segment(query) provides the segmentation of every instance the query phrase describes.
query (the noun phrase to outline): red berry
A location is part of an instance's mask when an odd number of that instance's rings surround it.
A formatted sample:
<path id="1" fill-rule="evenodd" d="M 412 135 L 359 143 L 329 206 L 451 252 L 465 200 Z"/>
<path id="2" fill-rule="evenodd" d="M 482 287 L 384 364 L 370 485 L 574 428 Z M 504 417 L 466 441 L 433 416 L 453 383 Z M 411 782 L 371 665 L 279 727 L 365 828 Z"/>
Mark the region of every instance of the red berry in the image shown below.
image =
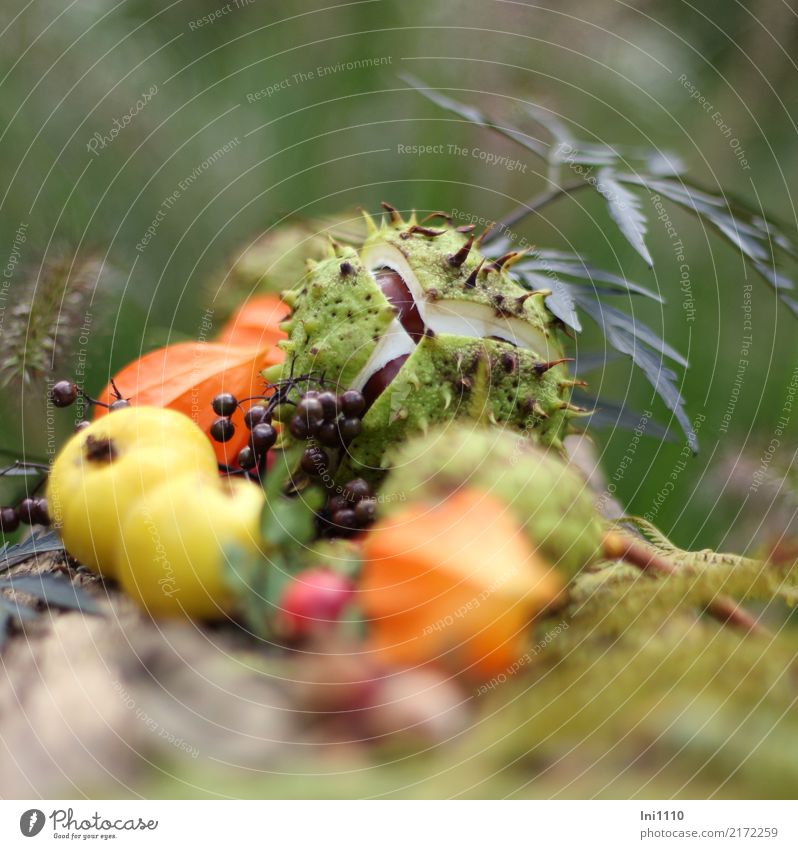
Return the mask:
<path id="1" fill-rule="evenodd" d="M 311 568 L 303 571 L 296 575 L 284 590 L 280 601 L 277 626 L 282 636 L 295 639 L 307 636 L 312 633 L 333 627 L 340 618 L 342 611 L 350 601 L 354 593 L 354 585 L 349 578 L 325 568 Z"/>

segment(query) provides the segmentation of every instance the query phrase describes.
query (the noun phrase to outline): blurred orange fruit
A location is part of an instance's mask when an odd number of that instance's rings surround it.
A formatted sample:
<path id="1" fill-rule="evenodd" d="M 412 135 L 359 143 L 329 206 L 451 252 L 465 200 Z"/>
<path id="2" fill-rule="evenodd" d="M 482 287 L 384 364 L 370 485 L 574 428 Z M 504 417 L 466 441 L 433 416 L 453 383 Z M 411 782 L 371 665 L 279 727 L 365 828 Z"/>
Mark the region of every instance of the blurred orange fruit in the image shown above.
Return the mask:
<path id="1" fill-rule="evenodd" d="M 438 503 L 415 503 L 371 528 L 363 543 L 364 565 L 357 600 L 368 618 L 373 650 L 390 662 L 406 666 L 430 663 L 443 664 L 452 672 L 483 681 L 507 671 L 524 653 L 526 629 L 532 619 L 561 593 L 564 584 L 558 573 L 534 550 L 528 538 L 501 501 L 474 488 L 463 489 Z"/>

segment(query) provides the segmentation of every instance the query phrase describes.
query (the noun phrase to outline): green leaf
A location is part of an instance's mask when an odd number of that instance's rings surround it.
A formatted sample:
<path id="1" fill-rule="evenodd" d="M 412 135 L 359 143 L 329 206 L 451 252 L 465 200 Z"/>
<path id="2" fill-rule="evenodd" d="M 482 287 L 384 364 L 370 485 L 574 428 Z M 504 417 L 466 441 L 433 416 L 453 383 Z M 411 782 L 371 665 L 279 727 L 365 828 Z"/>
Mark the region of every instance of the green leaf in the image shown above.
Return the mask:
<path id="1" fill-rule="evenodd" d="M 293 576 L 289 562 L 279 549 L 267 559 L 238 548 L 231 548 L 226 551 L 226 571 L 225 580 L 235 600 L 235 610 L 241 622 L 251 633 L 264 639 L 271 639 L 273 636 L 271 624 L 284 588 Z"/>
<path id="2" fill-rule="evenodd" d="M 279 495 L 277 498 L 267 499 L 262 513 L 261 524 L 262 535 L 265 542 L 271 546 L 285 549 L 300 548 L 305 545 L 316 535 L 316 514 L 324 502 L 324 492 L 316 486 L 310 487 L 294 496 Z"/>
<path id="3" fill-rule="evenodd" d="M 64 551 L 64 547 L 57 532 L 52 531 L 31 536 L 19 544 L 13 545 L 5 544 L 0 551 L 0 573 L 4 572 L 17 564 L 37 555 L 46 553 Z"/>
<path id="4" fill-rule="evenodd" d="M 0 580 L 0 589 L 8 589 L 28 594 L 54 608 L 73 610 L 79 610 L 85 613 L 98 614 L 100 610 L 95 601 L 87 594 L 67 579 L 50 574 L 27 575 Z"/>
<path id="5" fill-rule="evenodd" d="M 653 260 L 645 244 L 644 237 L 647 231 L 647 224 L 640 200 L 631 192 L 622 185 L 614 169 L 607 167 L 602 167 L 598 173 L 596 187 L 606 201 L 609 213 L 627 240 L 644 260 L 649 267 L 653 267 Z"/>
<path id="6" fill-rule="evenodd" d="M 437 91 L 428 87 L 420 80 L 408 74 L 399 74 L 400 78 L 427 99 L 444 109 L 457 115 L 470 123 L 490 129 L 514 141 L 538 156 L 547 159 L 549 146 L 531 136 L 516 129 L 504 123 L 500 124 L 492 120 L 479 109 L 465 105 L 451 99 Z"/>

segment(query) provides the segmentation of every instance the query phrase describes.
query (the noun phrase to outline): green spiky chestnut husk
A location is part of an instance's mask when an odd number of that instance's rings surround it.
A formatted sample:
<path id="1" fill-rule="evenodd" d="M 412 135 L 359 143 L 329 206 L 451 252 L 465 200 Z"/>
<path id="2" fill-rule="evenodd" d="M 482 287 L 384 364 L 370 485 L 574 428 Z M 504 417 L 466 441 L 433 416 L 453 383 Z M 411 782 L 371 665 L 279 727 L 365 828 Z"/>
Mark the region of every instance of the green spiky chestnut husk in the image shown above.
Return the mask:
<path id="1" fill-rule="evenodd" d="M 507 270 L 515 255 L 493 262 L 486 260 L 472 234 L 450 226 L 432 228 L 405 221 L 389 206 L 390 215 L 378 228 L 367 215 L 368 234 L 360 248 L 332 244 L 326 258 L 312 263 L 298 287 L 282 295 L 293 311 L 283 326 L 289 338 L 281 344 L 286 353 L 284 364 L 266 371 L 267 380 L 274 381 L 301 374 L 319 375 L 334 389 L 365 389 L 369 377 L 384 364 L 408 356 L 392 381 L 373 402 L 363 419 L 361 434 L 340 453 L 338 481 L 357 474 L 374 481 L 380 479 L 387 465 L 386 450 L 435 424 L 462 417 L 509 425 L 548 445 L 560 446 L 570 418 L 581 411 L 569 404 L 572 384 L 563 360 L 562 337 L 558 323 L 544 305 L 545 292 L 529 292 Z M 380 284 L 380 271 L 398 273 L 412 299 L 423 332 L 410 333 L 395 300 L 389 300 Z"/>
<path id="2" fill-rule="evenodd" d="M 271 228 L 259 237 L 241 245 L 231 258 L 226 272 L 222 275 L 216 273 L 206 286 L 208 302 L 213 304 L 218 319 L 231 314 L 249 297 L 260 294 L 278 294 L 294 285 L 305 274 L 307 260 L 322 255 L 329 242 L 328 233 L 349 237 L 365 231 L 353 210 L 326 218 L 307 220 L 290 220 Z"/>
<path id="3" fill-rule="evenodd" d="M 457 422 L 432 430 L 425 436 L 415 438 L 388 454 L 392 466 L 378 494 L 379 516 L 387 516 L 402 509 L 408 504 L 422 502 L 436 503 L 463 487 L 472 487 L 496 497 L 505 504 L 537 550 L 569 577 L 600 556 L 605 528 L 583 476 L 556 451 L 536 444 L 508 429 Z"/>

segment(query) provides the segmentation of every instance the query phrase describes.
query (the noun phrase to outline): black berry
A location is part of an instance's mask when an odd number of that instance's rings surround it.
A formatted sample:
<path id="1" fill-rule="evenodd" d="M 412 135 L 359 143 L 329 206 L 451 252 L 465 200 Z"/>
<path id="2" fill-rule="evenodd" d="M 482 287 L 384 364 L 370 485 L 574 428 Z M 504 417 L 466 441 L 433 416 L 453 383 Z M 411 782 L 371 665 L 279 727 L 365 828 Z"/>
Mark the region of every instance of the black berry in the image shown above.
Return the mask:
<path id="1" fill-rule="evenodd" d="M 303 453 L 300 463 L 302 470 L 309 475 L 320 476 L 326 471 L 328 460 L 326 453 L 319 446 L 310 446 Z"/>
<path id="2" fill-rule="evenodd" d="M 339 441 L 338 427 L 334 421 L 323 422 L 316 430 L 316 437 L 321 444 L 330 447 L 338 445 Z"/>
<path id="3" fill-rule="evenodd" d="M 19 516 L 15 508 L 7 506 L 0 508 L 0 531 L 5 534 L 15 532 L 19 526 Z"/>
<path id="4" fill-rule="evenodd" d="M 349 530 L 356 528 L 358 524 L 354 510 L 347 508 L 342 508 L 331 515 L 332 522 L 338 529 Z"/>
<path id="5" fill-rule="evenodd" d="M 326 391 L 319 394 L 317 398 L 321 406 L 324 422 L 332 422 L 336 417 L 338 413 L 338 406 L 337 399 L 334 393 Z"/>
<path id="6" fill-rule="evenodd" d="M 340 437 L 345 442 L 349 442 L 359 435 L 361 428 L 361 422 L 359 418 L 342 418 L 338 426 Z"/>
<path id="7" fill-rule="evenodd" d="M 90 427 L 91 423 L 87 420 L 83 420 L 76 423 L 75 428 L 76 433 L 81 431 L 89 427 Z"/>
<path id="8" fill-rule="evenodd" d="M 252 428 L 250 441 L 252 446 L 257 453 L 264 453 L 273 447 L 277 439 L 277 432 L 272 425 L 264 422 L 256 425 Z"/>
<path id="9" fill-rule="evenodd" d="M 307 439 L 310 434 L 310 428 L 306 420 L 296 414 L 289 422 L 289 432 L 296 438 L 302 440 Z"/>
<path id="10" fill-rule="evenodd" d="M 54 405 L 59 408 L 64 408 L 73 404 L 77 398 L 78 392 L 75 384 L 67 380 L 63 380 L 55 383 L 51 390 L 51 397 Z"/>
<path id="11" fill-rule="evenodd" d="M 223 417 L 231 417 L 236 410 L 238 405 L 237 399 L 230 393 L 220 393 L 213 398 L 212 403 L 212 408 L 217 415 Z"/>
<path id="12" fill-rule="evenodd" d="M 127 408 L 131 406 L 129 400 L 120 398 L 111 403 L 109 406 L 109 412 L 116 411 L 122 409 Z"/>
<path id="13" fill-rule="evenodd" d="M 45 525 L 45 526 L 50 524 L 50 520 L 47 501 L 43 496 L 34 500 L 34 505 L 31 516 L 34 520 L 33 524 Z"/>
<path id="14" fill-rule="evenodd" d="M 376 501 L 372 498 L 365 498 L 357 503 L 354 508 L 354 512 L 359 526 L 363 527 L 369 525 L 374 521 L 376 514 Z"/>
<path id="15" fill-rule="evenodd" d="M 17 507 L 17 513 L 21 522 L 30 525 L 36 524 L 36 501 L 32 498 L 29 497 L 24 499 Z"/>
<path id="16" fill-rule="evenodd" d="M 257 425 L 263 422 L 270 423 L 270 416 L 265 406 L 258 404 L 250 408 L 244 416 L 244 424 L 250 431 Z"/>
<path id="17" fill-rule="evenodd" d="M 371 496 L 372 492 L 368 483 L 363 478 L 357 478 L 348 482 L 344 485 L 342 493 L 347 501 L 356 502 Z"/>
<path id="18" fill-rule="evenodd" d="M 237 457 L 237 460 L 239 467 L 247 471 L 253 469 L 257 465 L 258 461 L 257 455 L 250 446 L 246 446 L 241 449 Z"/>
<path id="19" fill-rule="evenodd" d="M 342 393 L 338 400 L 338 407 L 345 417 L 355 417 L 361 414 L 365 408 L 365 400 L 363 395 L 360 391 L 350 389 Z"/>
<path id="20" fill-rule="evenodd" d="M 235 426 L 229 418 L 222 417 L 215 420 L 210 428 L 210 435 L 216 442 L 223 443 L 228 441 L 235 435 Z"/>
<path id="21" fill-rule="evenodd" d="M 312 429 L 322 423 L 324 416 L 323 406 L 317 397 L 310 397 L 306 394 L 298 403 L 296 409 L 296 415 L 304 420 L 309 426 Z"/>

